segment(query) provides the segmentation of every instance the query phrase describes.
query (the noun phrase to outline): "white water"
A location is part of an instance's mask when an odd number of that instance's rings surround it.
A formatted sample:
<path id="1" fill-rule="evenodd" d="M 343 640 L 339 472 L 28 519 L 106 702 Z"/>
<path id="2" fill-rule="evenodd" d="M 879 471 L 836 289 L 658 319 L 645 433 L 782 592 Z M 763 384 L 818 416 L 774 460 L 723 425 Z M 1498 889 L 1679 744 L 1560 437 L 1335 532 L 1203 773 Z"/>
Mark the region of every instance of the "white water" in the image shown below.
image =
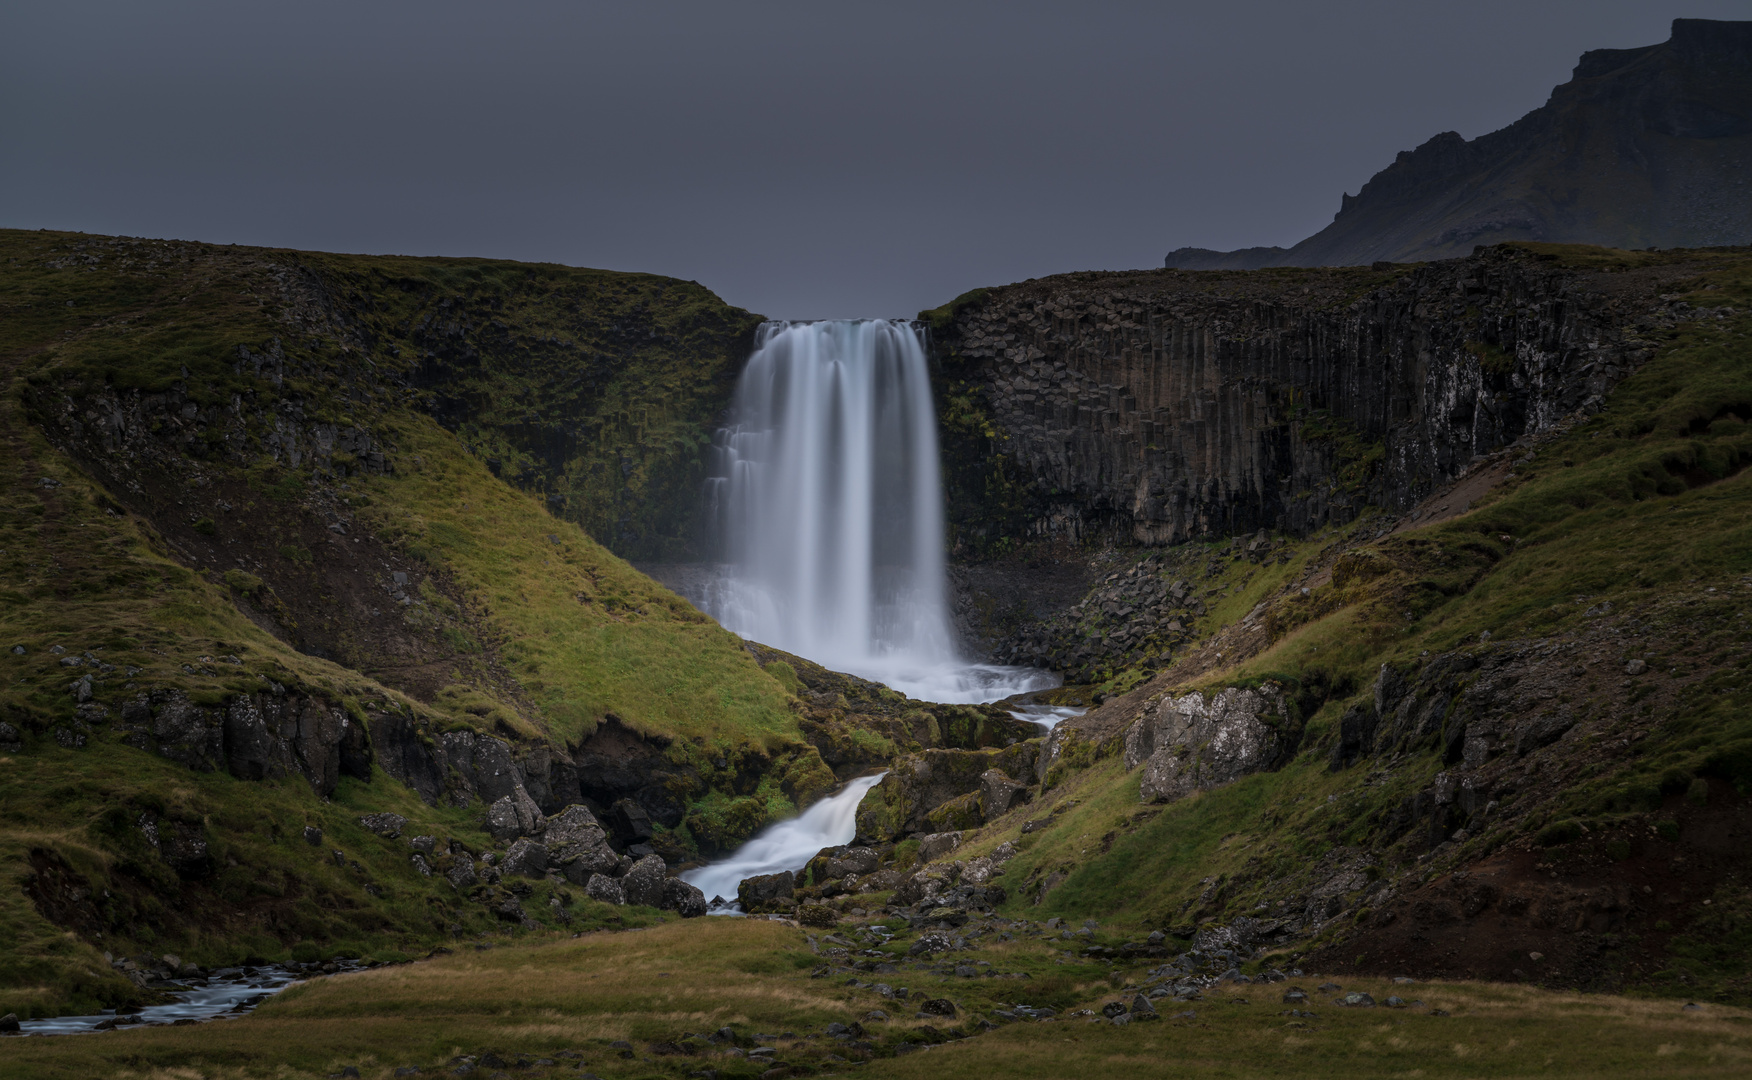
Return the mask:
<path id="1" fill-rule="evenodd" d="M 249 1011 L 261 1001 L 293 984 L 300 977 L 278 966 L 268 965 L 244 975 L 243 969 L 226 969 L 173 994 L 171 1003 L 140 1008 L 126 1014 L 107 1013 L 20 1021 L 21 1033 L 28 1035 L 53 1035 L 87 1033 L 94 1031 L 99 1023 L 114 1022 L 114 1027 L 125 1028 L 146 1025 L 167 1025 L 183 1019 L 202 1021 L 236 1017 Z"/>
<path id="2" fill-rule="evenodd" d="M 851 780 L 841 792 L 817 802 L 797 818 L 771 825 L 724 860 L 680 875 L 683 880 L 698 887 L 709 901 L 719 897 L 734 902 L 740 882 L 749 877 L 800 870 L 823 848 L 847 844 L 856 836 L 856 809 L 866 793 L 885 773 Z M 723 908 L 714 911 L 728 914 Z"/>
<path id="3" fill-rule="evenodd" d="M 1056 685 L 1052 675 L 1035 669 L 971 663 L 959 656 L 947 604 L 942 507 L 934 413 L 922 333 L 910 323 L 888 320 L 765 323 L 736 391 L 732 425 L 716 440 L 721 459 L 711 498 L 728 557 L 727 571 L 706 599 L 706 607 L 725 627 L 750 639 L 807 657 L 829 668 L 871 678 L 921 700 L 966 703 L 991 701 Z"/>

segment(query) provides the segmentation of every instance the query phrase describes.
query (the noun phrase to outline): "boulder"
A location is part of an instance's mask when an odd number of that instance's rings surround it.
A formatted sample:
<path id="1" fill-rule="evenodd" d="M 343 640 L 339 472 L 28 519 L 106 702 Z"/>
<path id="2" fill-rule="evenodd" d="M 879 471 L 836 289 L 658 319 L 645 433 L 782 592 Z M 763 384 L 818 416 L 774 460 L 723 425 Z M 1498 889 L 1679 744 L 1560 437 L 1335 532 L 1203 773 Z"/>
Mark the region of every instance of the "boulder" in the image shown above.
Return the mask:
<path id="1" fill-rule="evenodd" d="M 664 896 L 664 884 L 667 879 L 667 865 L 661 856 L 653 854 L 639 859 L 627 872 L 621 880 L 628 904 L 662 908 Z"/>
<path id="2" fill-rule="evenodd" d="M 843 850 L 842 854 L 827 859 L 825 865 L 825 878 L 840 878 L 849 875 L 864 875 L 876 872 L 879 867 L 879 857 L 875 851 L 866 847 L 850 847 Z"/>
<path id="3" fill-rule="evenodd" d="M 548 820 L 543 839 L 548 849 L 549 865 L 560 868 L 570 881 L 582 887 L 594 873 L 616 874 L 619 870 L 620 857 L 609 847 L 606 832 L 586 807 L 573 805 Z"/>
<path id="4" fill-rule="evenodd" d="M 928 834 L 919 839 L 919 858 L 921 862 L 933 861 L 957 849 L 962 844 L 962 833 L 958 831 Z"/>
<path id="5" fill-rule="evenodd" d="M 1259 689 L 1226 688 L 1208 699 L 1198 691 L 1179 698 L 1165 696 L 1147 708 L 1125 732 L 1125 763 L 1128 768 L 1144 767 L 1139 793 L 1144 802 L 1167 802 L 1232 782 L 1242 776 L 1274 767 L 1287 748 L 1277 728 L 1288 714 L 1281 688 L 1269 683 Z"/>
<path id="6" fill-rule="evenodd" d="M 406 825 L 408 819 L 400 815 L 388 812 L 363 816 L 359 820 L 361 825 L 377 835 L 390 839 L 398 838 L 401 831 Z M 319 833 L 317 842 L 321 842 Z"/>
<path id="7" fill-rule="evenodd" d="M 514 842 L 499 865 L 503 874 L 518 874 L 530 877 L 543 877 L 546 873 L 548 862 L 548 850 L 545 845 L 525 837 Z"/>
<path id="8" fill-rule="evenodd" d="M 539 808 L 521 785 L 517 785 L 511 793 L 503 796 L 490 805 L 485 824 L 487 830 L 498 842 L 507 842 L 520 836 L 538 835 L 546 830 L 546 820 Z"/>
<path id="9" fill-rule="evenodd" d="M 448 872 L 446 878 L 457 891 L 461 892 L 472 888 L 478 881 L 473 861 L 465 857 L 458 859 Z"/>
<path id="10" fill-rule="evenodd" d="M 1001 770 L 994 768 L 987 771 L 980 776 L 979 806 L 982 819 L 986 822 L 993 821 L 1014 807 L 1029 801 L 1031 795 L 1029 787 L 1016 781 Z"/>
<path id="11" fill-rule="evenodd" d="M 662 901 L 660 906 L 667 910 L 675 911 L 684 918 L 691 918 L 705 915 L 708 905 L 703 893 L 696 887 L 676 877 L 666 877 L 662 886 Z"/>
<path id="12" fill-rule="evenodd" d="M 619 905 L 627 903 L 626 895 L 621 882 L 605 874 L 595 873 L 588 878 L 583 887 L 587 895 L 601 902 Z"/>
<path id="13" fill-rule="evenodd" d="M 738 885 L 738 900 L 744 911 L 753 912 L 776 901 L 792 899 L 795 889 L 795 877 L 792 872 L 787 871 L 777 874 L 759 875 L 745 879 Z"/>

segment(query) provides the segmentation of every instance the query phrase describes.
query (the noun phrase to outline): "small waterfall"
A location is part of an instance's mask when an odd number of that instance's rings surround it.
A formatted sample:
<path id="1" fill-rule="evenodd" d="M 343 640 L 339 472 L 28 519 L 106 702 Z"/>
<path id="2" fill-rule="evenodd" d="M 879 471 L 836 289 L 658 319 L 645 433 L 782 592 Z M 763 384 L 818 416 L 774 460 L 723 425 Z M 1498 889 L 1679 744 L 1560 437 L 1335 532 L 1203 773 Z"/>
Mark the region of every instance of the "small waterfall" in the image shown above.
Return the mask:
<path id="1" fill-rule="evenodd" d="M 882 779 L 883 773 L 850 781 L 841 792 L 815 803 L 799 817 L 772 825 L 725 859 L 680 875 L 683 880 L 698 887 L 709 900 L 721 897 L 734 902 L 740 882 L 754 876 L 801 870 L 822 848 L 848 844 L 856 835 L 856 809 L 867 791 Z M 729 914 L 728 908 L 713 911 Z"/>
<path id="2" fill-rule="evenodd" d="M 1052 676 L 1038 670 L 968 663 L 959 657 L 945 593 L 944 533 L 934 410 L 922 332 L 911 323 L 887 320 L 764 323 L 735 395 L 732 425 L 718 435 L 719 466 L 711 488 L 711 510 L 722 535 L 728 565 L 705 605 L 724 626 L 747 638 L 807 657 L 825 666 L 882 682 L 912 697 L 940 702 L 981 702 L 1054 685 Z"/>

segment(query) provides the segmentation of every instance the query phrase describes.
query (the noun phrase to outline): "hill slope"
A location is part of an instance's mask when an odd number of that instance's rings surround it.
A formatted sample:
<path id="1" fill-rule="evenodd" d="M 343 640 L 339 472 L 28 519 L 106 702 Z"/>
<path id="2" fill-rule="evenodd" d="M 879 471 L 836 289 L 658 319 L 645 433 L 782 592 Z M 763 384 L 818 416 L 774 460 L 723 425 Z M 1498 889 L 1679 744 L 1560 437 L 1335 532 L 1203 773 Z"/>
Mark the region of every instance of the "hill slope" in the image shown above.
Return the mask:
<path id="1" fill-rule="evenodd" d="M 753 316 L 726 306 L 698 285 L 644 275 L 478 260 L 347 256 L 41 232 L 0 231 L 0 739 L 0 934 L 16 944 L 0 960 L 0 1013 L 115 1005 L 143 993 L 98 956 L 146 949 L 204 963 L 248 956 L 399 954 L 468 932 L 624 918 L 539 872 L 533 885 L 476 879 L 477 861 L 576 803 L 601 817 L 623 870 L 649 846 L 673 866 L 732 846 L 853 774 L 908 748 L 1015 737 L 1014 724 L 995 709 L 933 710 L 871 686 L 805 705 L 794 667 L 745 644 L 594 540 L 583 524 L 637 551 L 687 545 L 702 444 L 733 383 Z M 360 823 L 376 813 L 407 819 L 379 833 Z M 883 736 L 862 732 L 869 711 L 882 713 Z"/>
<path id="2" fill-rule="evenodd" d="M 1251 269 L 1276 266 L 1354 266 L 1380 261 L 1415 262 L 1467 254 L 1475 245 L 1520 240 L 1593 244 L 1622 248 L 1711 246 L 1752 242 L 1752 51 L 1752 23 L 1676 19 L 1668 42 L 1637 49 L 1591 51 L 1583 55 L 1570 82 L 1557 86 L 1547 103 L 1506 128 L 1467 141 L 1453 131 L 1437 135 L 1372 177 L 1354 197 L 1347 195 L 1331 226 L 1289 248 L 1266 247 L 1224 252 L 1184 247 L 1169 254 L 1164 265 L 1187 269 Z"/>

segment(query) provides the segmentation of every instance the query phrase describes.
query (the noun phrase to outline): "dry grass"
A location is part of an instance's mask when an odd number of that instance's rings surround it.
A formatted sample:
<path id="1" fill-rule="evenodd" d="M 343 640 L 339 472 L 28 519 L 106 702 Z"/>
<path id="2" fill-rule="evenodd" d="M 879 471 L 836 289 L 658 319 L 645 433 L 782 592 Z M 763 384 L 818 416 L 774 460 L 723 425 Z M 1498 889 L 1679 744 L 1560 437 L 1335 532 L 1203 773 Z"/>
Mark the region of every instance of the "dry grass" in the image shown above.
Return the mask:
<path id="1" fill-rule="evenodd" d="M 1396 985 L 1377 980 L 1346 980 L 1345 989 L 1422 999 L 1410 1009 L 1343 1009 L 1315 994 L 1313 1021 L 1280 1016 L 1282 986 L 1244 986 L 1186 1005 L 1157 1004 L 1167 1020 L 1118 1028 L 1067 1014 L 1049 1023 L 1021 1023 L 895 1058 L 896 1044 L 923 1039 L 926 1023 L 969 1029 L 1001 994 L 1025 996 L 1056 977 L 1081 1008 L 1132 995 L 1110 989 L 1100 964 L 1065 965 L 1052 977 L 1038 946 L 1019 941 L 976 952 L 1001 968 L 1033 967 L 1034 982 L 942 978 L 908 969 L 884 979 L 955 1000 L 962 1014 L 953 1022 L 919 1020 L 873 994 L 808 974 L 816 960 L 800 930 L 784 924 L 750 920 L 698 920 L 446 957 L 304 984 L 244 1019 L 202 1025 L 6 1043 L 0 1077 L 315 1078 L 355 1066 L 366 1078 L 390 1076 L 398 1066 L 444 1073 L 453 1058 L 493 1051 L 510 1063 L 519 1053 L 556 1063 L 517 1071 L 517 1076 L 575 1076 L 580 1068 L 606 1078 L 683 1077 L 710 1067 L 725 1079 L 759 1076 L 767 1067 L 711 1046 L 693 1054 L 665 1056 L 652 1045 L 727 1026 L 781 1037 L 764 1041 L 798 1072 L 904 1078 L 1142 1076 L 1258 1077 L 1393 1076 L 1453 1077 L 1744 1076 L 1752 1065 L 1752 1012 L 1716 1006 L 1686 1012 L 1678 1002 L 1545 992 L 1527 987 L 1469 983 Z M 829 1021 L 849 1022 L 875 1006 L 895 1014 L 894 1022 L 868 1024 L 878 1051 L 857 1069 L 828 1060 L 830 1052 L 858 1056 L 822 1033 Z M 608 1044 L 618 1039 L 634 1045 L 630 1060 Z M 1311 992 L 1324 980 L 1317 976 L 1296 981 Z M 579 1063 L 555 1056 L 564 1049 L 583 1054 Z"/>

